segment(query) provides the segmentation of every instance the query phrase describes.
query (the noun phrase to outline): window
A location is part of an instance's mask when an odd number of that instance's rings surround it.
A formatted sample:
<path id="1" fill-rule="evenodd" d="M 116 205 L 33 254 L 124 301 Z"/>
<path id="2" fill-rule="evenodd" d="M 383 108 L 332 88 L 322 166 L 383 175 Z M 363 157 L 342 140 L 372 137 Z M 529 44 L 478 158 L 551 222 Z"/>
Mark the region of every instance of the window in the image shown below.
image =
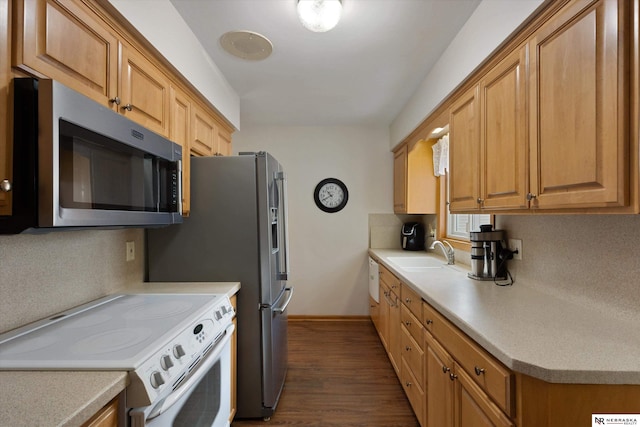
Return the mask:
<path id="1" fill-rule="evenodd" d="M 446 237 L 455 239 L 468 241 L 470 231 L 479 231 L 479 226 L 485 224 L 491 224 L 491 214 L 451 214 L 448 210 L 448 204 L 447 206 L 447 230 Z"/>
<path id="2" fill-rule="evenodd" d="M 480 225 L 487 224 L 492 224 L 492 215 L 488 214 L 452 214 L 449 210 L 449 187 L 448 182 L 449 176 L 447 167 L 447 174 L 445 175 L 447 202 L 444 204 L 445 208 L 443 214 L 446 215 L 446 238 L 465 241 L 470 241 L 470 231 L 480 231 Z"/>

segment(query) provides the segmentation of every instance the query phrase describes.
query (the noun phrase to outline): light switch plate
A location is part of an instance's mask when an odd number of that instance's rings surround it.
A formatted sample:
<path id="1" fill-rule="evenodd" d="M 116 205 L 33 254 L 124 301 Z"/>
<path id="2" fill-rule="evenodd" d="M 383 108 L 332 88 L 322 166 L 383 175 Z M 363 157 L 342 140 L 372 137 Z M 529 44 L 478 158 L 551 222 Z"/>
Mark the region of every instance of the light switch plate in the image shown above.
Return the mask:
<path id="1" fill-rule="evenodd" d="M 135 242 L 133 241 L 127 241 L 126 244 L 126 261 L 134 261 L 135 259 Z"/>

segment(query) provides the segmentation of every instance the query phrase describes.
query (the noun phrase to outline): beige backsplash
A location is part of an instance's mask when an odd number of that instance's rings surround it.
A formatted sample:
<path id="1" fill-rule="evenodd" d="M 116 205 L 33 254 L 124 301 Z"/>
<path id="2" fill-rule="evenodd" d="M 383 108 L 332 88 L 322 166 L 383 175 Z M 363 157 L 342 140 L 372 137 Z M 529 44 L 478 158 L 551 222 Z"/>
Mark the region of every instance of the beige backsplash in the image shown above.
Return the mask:
<path id="1" fill-rule="evenodd" d="M 514 286 L 528 286 L 562 299 L 582 305 L 586 309 L 606 312 L 622 319 L 632 319 L 640 321 L 640 311 L 638 304 L 640 297 L 640 215 L 525 215 L 519 216 L 497 215 L 495 228 L 505 230 L 507 238 L 523 239 L 523 260 L 510 260 L 508 266 L 515 281 Z M 428 234 L 430 223 L 435 228 L 435 215 L 415 216 L 397 216 L 393 214 L 369 214 L 370 242 L 372 248 L 400 248 L 399 234 L 402 223 L 409 220 L 422 221 Z M 456 263 L 470 265 L 470 253 L 456 249 Z"/>
<path id="2" fill-rule="evenodd" d="M 0 333 L 126 288 L 143 281 L 144 249 L 144 232 L 141 228 L 123 230 L 69 231 L 35 235 L 0 236 Z M 125 260 L 126 241 L 135 241 L 136 259 L 130 263 Z"/>

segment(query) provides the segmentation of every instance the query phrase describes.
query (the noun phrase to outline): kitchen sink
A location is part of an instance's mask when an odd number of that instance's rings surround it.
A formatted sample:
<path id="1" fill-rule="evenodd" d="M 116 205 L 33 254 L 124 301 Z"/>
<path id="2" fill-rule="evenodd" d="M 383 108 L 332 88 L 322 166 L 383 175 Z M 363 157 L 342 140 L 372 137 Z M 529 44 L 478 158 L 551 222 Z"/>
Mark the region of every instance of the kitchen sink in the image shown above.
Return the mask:
<path id="1" fill-rule="evenodd" d="M 389 257 L 388 259 L 391 263 L 396 265 L 401 269 L 410 272 L 415 272 L 428 271 L 434 269 L 442 268 L 445 264 L 441 261 L 437 259 L 432 258 L 420 257 Z"/>

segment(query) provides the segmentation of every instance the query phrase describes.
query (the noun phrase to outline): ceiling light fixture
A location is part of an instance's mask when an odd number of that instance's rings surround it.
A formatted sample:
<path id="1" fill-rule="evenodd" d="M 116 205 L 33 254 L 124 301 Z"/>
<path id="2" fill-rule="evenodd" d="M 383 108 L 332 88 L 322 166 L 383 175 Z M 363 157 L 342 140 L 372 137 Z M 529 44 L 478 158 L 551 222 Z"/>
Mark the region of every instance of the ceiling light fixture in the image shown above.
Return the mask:
<path id="1" fill-rule="evenodd" d="M 304 27 L 314 32 L 325 32 L 330 30 L 335 27 L 340 19 L 342 10 L 342 4 L 341 0 L 298 0 L 297 8 L 298 16 Z"/>

